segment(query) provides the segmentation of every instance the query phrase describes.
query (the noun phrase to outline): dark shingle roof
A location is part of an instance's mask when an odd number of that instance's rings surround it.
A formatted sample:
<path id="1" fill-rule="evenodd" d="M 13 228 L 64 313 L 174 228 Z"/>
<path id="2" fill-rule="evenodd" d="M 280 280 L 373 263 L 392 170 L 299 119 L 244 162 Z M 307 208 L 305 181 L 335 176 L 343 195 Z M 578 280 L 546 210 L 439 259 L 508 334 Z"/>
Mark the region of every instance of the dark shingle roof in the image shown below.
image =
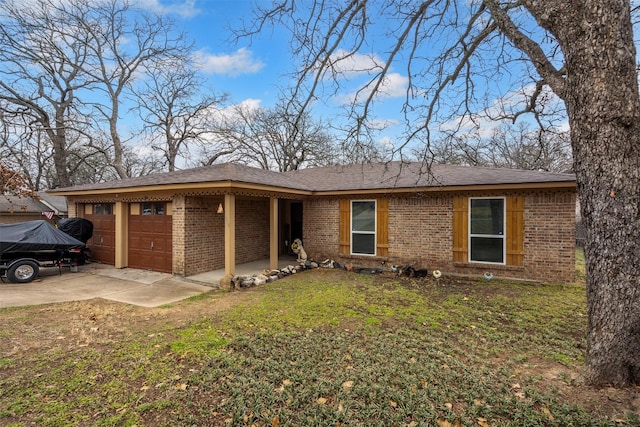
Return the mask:
<path id="1" fill-rule="evenodd" d="M 232 163 L 220 164 L 171 172 L 154 174 L 142 177 L 57 189 L 52 191 L 83 191 L 119 189 L 157 185 L 169 185 L 226 182 L 257 184 L 284 189 L 319 192 L 334 191 L 381 190 L 390 189 L 426 187 L 516 184 L 532 184 L 562 182 L 575 182 L 575 176 L 571 174 L 557 173 L 510 169 L 486 168 L 454 165 L 433 165 L 430 172 L 423 163 L 387 162 L 356 165 L 311 168 L 295 171 L 280 173 Z"/>
<path id="2" fill-rule="evenodd" d="M 556 173 L 500 168 L 489 168 L 454 165 L 432 165 L 430 171 L 424 163 L 389 162 L 322 168 L 313 168 L 290 172 L 285 174 L 312 187 L 316 191 L 338 191 L 427 187 L 514 184 L 544 183 L 555 182 L 574 182 L 576 177 L 572 174 Z"/>
<path id="3" fill-rule="evenodd" d="M 50 211 L 50 209 L 39 201 L 30 197 L 20 197 L 6 194 L 4 195 L 0 194 L 0 212 L 8 212 L 39 213 L 45 211 Z"/>
<path id="4" fill-rule="evenodd" d="M 156 185 L 189 184 L 212 182 L 239 182 L 251 184 L 260 184 L 269 186 L 310 190 L 304 186 L 300 187 L 292 186 L 288 177 L 280 173 L 232 163 L 223 163 L 195 168 L 163 173 L 152 174 L 142 177 L 124 179 L 100 183 L 81 185 L 72 187 L 55 189 L 51 191 L 77 191 L 126 188 Z"/>
<path id="5" fill-rule="evenodd" d="M 54 210 L 60 213 L 67 214 L 67 204 L 66 197 L 62 196 L 51 195 L 44 191 L 37 192 L 42 201 L 40 202 L 48 207 L 47 211 L 48 210 Z"/>
<path id="6" fill-rule="evenodd" d="M 50 195 L 43 191 L 38 193 L 40 200 L 29 197 L 20 197 L 6 194 L 4 195 L 0 195 L 0 212 L 10 212 L 37 213 L 49 211 L 55 211 L 57 214 L 66 215 L 67 209 L 66 197 Z"/>

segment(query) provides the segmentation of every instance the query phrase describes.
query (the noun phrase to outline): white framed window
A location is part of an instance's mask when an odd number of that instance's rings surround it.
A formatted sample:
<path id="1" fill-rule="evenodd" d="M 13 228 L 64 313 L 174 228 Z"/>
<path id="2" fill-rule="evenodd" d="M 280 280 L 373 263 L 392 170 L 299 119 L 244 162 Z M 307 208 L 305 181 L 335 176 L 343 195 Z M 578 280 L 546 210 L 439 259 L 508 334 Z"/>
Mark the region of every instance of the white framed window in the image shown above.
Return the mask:
<path id="1" fill-rule="evenodd" d="M 476 262 L 505 264 L 506 242 L 505 236 L 506 222 L 506 203 L 504 197 L 484 197 L 480 198 L 469 198 L 469 262 Z"/>
<path id="2" fill-rule="evenodd" d="M 351 253 L 357 255 L 376 255 L 376 200 L 353 200 L 351 203 Z"/>

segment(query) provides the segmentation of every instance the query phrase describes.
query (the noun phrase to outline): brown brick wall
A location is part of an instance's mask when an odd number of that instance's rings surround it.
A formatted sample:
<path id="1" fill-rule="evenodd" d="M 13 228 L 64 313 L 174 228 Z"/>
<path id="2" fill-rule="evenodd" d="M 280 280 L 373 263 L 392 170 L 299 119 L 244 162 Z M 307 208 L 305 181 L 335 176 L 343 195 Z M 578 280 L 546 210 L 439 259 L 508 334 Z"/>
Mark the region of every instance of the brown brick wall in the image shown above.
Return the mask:
<path id="1" fill-rule="evenodd" d="M 73 202 L 71 202 L 68 198 L 67 200 L 67 208 L 68 212 L 67 213 L 68 217 L 73 218 L 78 216 L 78 210 L 84 205 Z"/>
<path id="2" fill-rule="evenodd" d="M 412 264 L 416 267 L 441 270 L 446 273 L 481 275 L 488 270 L 497 277 L 528 279 L 549 282 L 573 282 L 575 278 L 575 191 L 544 191 L 513 194 L 525 195 L 524 266 L 515 266 L 473 263 L 453 263 L 453 197 L 457 194 L 435 195 L 418 195 L 411 197 L 390 197 L 389 202 L 389 256 L 385 258 L 360 256 L 340 257 L 338 236 L 339 222 L 339 198 L 304 201 L 304 246 L 310 258 L 320 260 L 331 258 L 343 264 L 349 262 L 361 266 L 379 266 L 383 260 L 390 264 Z M 465 193 L 472 197 L 498 196 L 502 193 Z"/>
<path id="3" fill-rule="evenodd" d="M 182 195 L 177 195 L 172 201 L 172 267 L 174 274 L 182 275 L 182 276 L 186 275 L 185 254 L 185 205 L 186 197 Z"/>
<path id="4" fill-rule="evenodd" d="M 382 261 L 392 264 L 415 264 L 416 267 L 451 264 L 452 240 L 452 199 L 443 195 L 434 197 L 389 198 L 389 257 L 381 257 L 359 256 L 343 257 L 339 255 L 339 199 L 308 200 L 304 202 L 304 247 L 309 257 L 319 261 L 329 258 L 345 263 L 349 262 L 362 266 L 380 266 Z"/>
<path id="5" fill-rule="evenodd" d="M 391 264 L 414 264 L 416 268 L 444 269 L 451 264 L 452 250 L 453 215 L 452 198 L 448 196 L 418 196 L 408 198 L 391 198 L 389 206 L 389 252 Z"/>
<path id="6" fill-rule="evenodd" d="M 223 197 L 184 197 L 178 196 L 174 199 L 173 222 L 173 268 L 175 273 L 186 276 L 224 268 L 225 261 L 224 246 L 224 214 L 217 214 L 217 208 L 220 203 L 224 203 Z M 236 263 L 240 264 L 269 257 L 269 199 L 263 200 L 250 200 L 236 199 Z"/>
<path id="7" fill-rule="evenodd" d="M 222 197 L 216 198 L 195 197 L 187 196 L 183 208 L 174 203 L 173 221 L 174 257 L 174 271 L 184 271 L 183 275 L 187 276 L 217 269 L 224 267 L 224 215 L 216 213 L 218 204 L 224 201 Z M 181 255 L 176 249 L 176 244 L 181 241 L 183 264 L 182 270 L 177 270 L 176 255 Z M 175 233 L 181 233 L 183 237 L 178 237 Z M 182 215 L 182 220 L 178 219 Z"/>
<path id="8" fill-rule="evenodd" d="M 321 261 L 328 258 L 339 260 L 339 199 L 314 199 L 303 201 L 303 246 L 309 258 Z"/>
<path id="9" fill-rule="evenodd" d="M 576 194 L 572 192 L 547 192 L 530 194 L 525 199 L 525 248 L 524 263 L 526 276 L 549 282 L 573 282 L 575 278 L 575 238 L 576 234 L 575 221 Z"/>
<path id="10" fill-rule="evenodd" d="M 489 272 L 499 277 L 516 278 L 559 283 L 570 283 L 575 281 L 575 211 L 576 195 L 574 191 L 568 190 L 558 191 L 539 191 L 513 194 L 524 196 L 524 258 L 522 266 L 516 266 L 475 263 L 455 263 L 454 272 L 465 274 L 480 275 L 485 272 Z M 464 194 L 468 196 L 499 196 L 495 193 L 483 193 L 481 194 Z"/>
<path id="11" fill-rule="evenodd" d="M 269 198 L 264 199 L 248 200 L 236 199 L 236 263 L 239 264 L 258 260 L 268 258 L 270 249 L 269 206 Z"/>

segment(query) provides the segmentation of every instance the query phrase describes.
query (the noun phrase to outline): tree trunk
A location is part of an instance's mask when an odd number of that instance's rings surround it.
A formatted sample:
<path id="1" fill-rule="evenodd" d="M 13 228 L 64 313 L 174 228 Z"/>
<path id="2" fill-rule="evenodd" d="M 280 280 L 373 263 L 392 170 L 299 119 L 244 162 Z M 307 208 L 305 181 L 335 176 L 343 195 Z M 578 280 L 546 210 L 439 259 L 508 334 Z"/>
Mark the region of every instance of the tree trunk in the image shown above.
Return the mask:
<path id="1" fill-rule="evenodd" d="M 46 133 L 52 144 L 52 154 L 56 176 L 56 185 L 60 187 L 67 187 L 72 185 L 67 163 L 67 158 L 66 123 L 63 116 L 65 111 L 59 109 L 55 114 L 55 127 L 52 127 L 47 117 L 43 115 L 41 122 L 45 128 Z"/>
<path id="2" fill-rule="evenodd" d="M 574 2 L 575 9 L 573 29 L 559 36 L 566 60 L 567 70 L 565 100 L 570 124 L 578 191 L 586 233 L 585 253 L 586 261 L 588 307 L 587 352 L 585 378 L 588 383 L 596 385 L 612 384 L 620 386 L 640 383 L 640 105 L 629 2 L 620 0 L 603 1 Z"/>
<path id="3" fill-rule="evenodd" d="M 110 133 L 113 145 L 113 166 L 120 179 L 124 179 L 129 177 L 123 163 L 124 153 L 124 148 L 118 132 L 117 125 L 119 107 L 117 95 L 112 95 L 112 112 L 109 118 L 109 123 Z"/>

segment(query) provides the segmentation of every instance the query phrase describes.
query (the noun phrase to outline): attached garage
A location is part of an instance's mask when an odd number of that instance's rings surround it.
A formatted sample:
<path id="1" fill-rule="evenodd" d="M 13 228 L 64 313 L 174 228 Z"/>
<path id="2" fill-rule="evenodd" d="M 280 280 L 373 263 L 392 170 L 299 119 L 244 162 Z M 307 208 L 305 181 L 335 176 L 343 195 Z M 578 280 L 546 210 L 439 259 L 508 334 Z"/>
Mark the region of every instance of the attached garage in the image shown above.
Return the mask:
<path id="1" fill-rule="evenodd" d="M 96 203 L 85 205 L 84 218 L 93 223 L 93 236 L 86 244 L 91 250 L 93 261 L 107 264 L 114 265 L 115 261 L 115 217 L 112 203 Z"/>
<path id="2" fill-rule="evenodd" d="M 172 273 L 172 228 L 171 203 L 163 202 L 153 202 L 151 203 L 131 203 L 129 211 L 128 232 L 128 267 L 163 272 Z"/>

